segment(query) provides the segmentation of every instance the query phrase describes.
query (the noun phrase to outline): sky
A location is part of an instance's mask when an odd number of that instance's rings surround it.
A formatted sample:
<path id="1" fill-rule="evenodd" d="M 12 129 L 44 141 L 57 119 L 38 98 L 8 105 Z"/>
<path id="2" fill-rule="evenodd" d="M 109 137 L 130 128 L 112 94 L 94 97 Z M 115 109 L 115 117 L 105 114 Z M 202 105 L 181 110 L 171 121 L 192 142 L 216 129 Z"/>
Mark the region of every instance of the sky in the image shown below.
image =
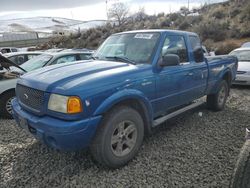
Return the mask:
<path id="1" fill-rule="evenodd" d="M 102 0 L 43 0 L 10 0 L 8 1 L 2 1 L 0 7 L 0 20 L 12 19 L 19 18 L 36 17 L 41 16 L 56 17 L 60 17 L 85 21 L 90 20 L 102 20 L 107 18 L 106 13 L 106 9 L 110 7 L 112 3 L 117 2 L 117 1 L 126 3 L 129 7 L 131 13 L 138 11 L 140 7 L 144 7 L 146 13 L 151 15 L 163 12 L 167 13 L 172 12 L 178 11 L 182 6 L 188 6 L 188 1 L 190 9 L 194 7 L 200 7 L 201 5 L 224 1 L 226 0 L 107 0 L 108 1 Z"/>

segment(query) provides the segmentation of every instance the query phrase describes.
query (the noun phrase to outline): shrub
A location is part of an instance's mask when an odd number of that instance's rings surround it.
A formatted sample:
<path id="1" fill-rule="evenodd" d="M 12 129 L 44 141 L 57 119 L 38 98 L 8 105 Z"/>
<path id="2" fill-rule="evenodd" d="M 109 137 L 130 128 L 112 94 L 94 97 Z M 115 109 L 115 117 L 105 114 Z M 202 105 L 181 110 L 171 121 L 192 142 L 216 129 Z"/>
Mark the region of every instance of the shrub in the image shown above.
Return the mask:
<path id="1" fill-rule="evenodd" d="M 230 53 L 231 51 L 241 46 L 239 46 L 239 45 L 234 42 L 230 41 L 225 41 L 225 42 L 218 44 L 217 43 L 217 48 L 215 50 L 216 55 L 222 55 Z"/>

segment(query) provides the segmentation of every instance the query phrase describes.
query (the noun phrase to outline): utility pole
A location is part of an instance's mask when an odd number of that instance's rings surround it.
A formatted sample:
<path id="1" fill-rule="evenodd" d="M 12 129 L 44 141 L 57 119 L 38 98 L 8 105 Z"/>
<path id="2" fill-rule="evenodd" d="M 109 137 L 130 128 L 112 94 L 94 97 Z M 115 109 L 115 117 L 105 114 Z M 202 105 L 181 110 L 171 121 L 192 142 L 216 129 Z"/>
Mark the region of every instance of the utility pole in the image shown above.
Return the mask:
<path id="1" fill-rule="evenodd" d="M 188 1 L 188 13 L 189 11 L 189 3 L 190 5 L 189 0 Z"/>
<path id="2" fill-rule="evenodd" d="M 106 5 L 106 11 L 107 21 L 108 19 L 108 0 L 105 1 Z"/>

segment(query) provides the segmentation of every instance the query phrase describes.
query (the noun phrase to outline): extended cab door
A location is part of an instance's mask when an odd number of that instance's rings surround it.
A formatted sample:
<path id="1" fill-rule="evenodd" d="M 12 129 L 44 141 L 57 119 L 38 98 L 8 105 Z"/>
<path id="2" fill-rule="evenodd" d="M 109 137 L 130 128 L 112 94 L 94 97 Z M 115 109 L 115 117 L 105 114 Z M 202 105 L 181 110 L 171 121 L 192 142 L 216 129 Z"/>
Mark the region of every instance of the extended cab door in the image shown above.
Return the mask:
<path id="1" fill-rule="evenodd" d="M 189 39 L 191 52 L 190 53 L 190 71 L 189 78 L 190 76 L 190 81 L 189 85 L 191 90 L 187 93 L 186 92 L 187 97 L 193 100 L 203 96 L 205 94 L 207 86 L 208 72 L 208 66 L 206 61 L 205 60 L 203 51 L 201 43 L 199 37 L 196 35 L 191 35 L 187 38 Z"/>

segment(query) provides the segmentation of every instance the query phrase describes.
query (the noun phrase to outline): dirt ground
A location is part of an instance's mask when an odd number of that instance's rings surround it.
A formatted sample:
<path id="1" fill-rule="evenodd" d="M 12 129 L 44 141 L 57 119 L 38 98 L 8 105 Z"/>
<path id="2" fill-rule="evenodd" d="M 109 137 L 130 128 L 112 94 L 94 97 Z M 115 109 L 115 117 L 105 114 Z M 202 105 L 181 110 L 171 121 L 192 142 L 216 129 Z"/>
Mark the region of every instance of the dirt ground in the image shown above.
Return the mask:
<path id="1" fill-rule="evenodd" d="M 232 91 L 225 110 L 221 112 L 213 112 L 209 111 L 203 106 L 179 116 L 156 128 L 152 136 L 145 138 L 144 143 L 139 153 L 134 160 L 124 167 L 120 169 L 114 170 L 105 169 L 95 164 L 92 160 L 88 150 L 78 152 L 70 153 L 55 151 L 43 145 L 18 128 L 13 120 L 0 120 L 0 187 L 92 187 L 186 187 L 195 187 L 199 188 L 206 187 L 228 187 L 232 172 L 241 147 L 244 141 L 245 128 L 250 126 L 250 87 L 234 87 Z"/>

